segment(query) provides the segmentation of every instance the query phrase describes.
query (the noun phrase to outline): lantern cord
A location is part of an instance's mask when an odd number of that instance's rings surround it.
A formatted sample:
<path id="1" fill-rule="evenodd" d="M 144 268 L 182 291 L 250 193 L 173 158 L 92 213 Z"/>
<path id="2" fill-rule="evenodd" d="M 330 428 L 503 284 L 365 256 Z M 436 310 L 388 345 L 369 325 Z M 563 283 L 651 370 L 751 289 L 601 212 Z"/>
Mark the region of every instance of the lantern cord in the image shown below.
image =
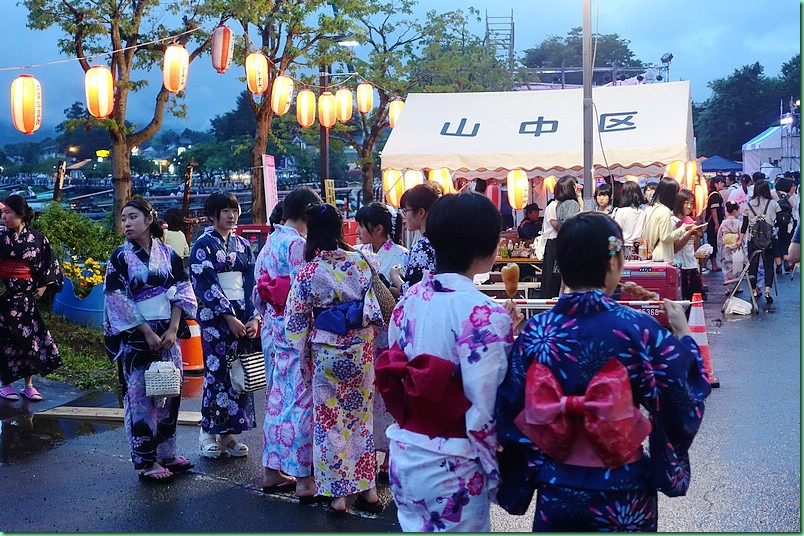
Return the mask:
<path id="1" fill-rule="evenodd" d="M 148 42 L 101 53 L 93 55 L 85 56 L 78 58 L 71 58 L 36 64 L 22 66 L 8 67 L 0 67 L 0 71 L 24 70 L 36 68 L 45 66 L 65 63 L 83 60 L 89 60 L 136 48 L 143 47 L 164 42 L 170 40 L 174 40 L 182 36 L 198 31 L 200 28 L 194 28 L 183 32 Z"/>

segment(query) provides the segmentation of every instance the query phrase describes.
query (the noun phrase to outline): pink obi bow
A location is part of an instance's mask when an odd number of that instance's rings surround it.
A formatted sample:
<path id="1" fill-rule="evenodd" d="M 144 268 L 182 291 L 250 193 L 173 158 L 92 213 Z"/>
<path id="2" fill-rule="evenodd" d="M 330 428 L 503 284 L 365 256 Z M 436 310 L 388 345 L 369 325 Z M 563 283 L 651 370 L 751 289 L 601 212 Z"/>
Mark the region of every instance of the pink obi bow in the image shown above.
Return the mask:
<path id="1" fill-rule="evenodd" d="M 284 310 L 291 284 L 289 276 L 281 276 L 272 279 L 268 274 L 263 274 L 259 279 L 257 286 L 258 294 L 262 300 L 273 307 L 276 312 L 276 314 L 280 316 L 284 314 Z"/>
<path id="2" fill-rule="evenodd" d="M 638 460 L 642 455 L 641 445 L 651 430 L 651 423 L 634 405 L 627 369 L 616 358 L 612 358 L 589 382 L 584 396 L 565 396 L 556 378 L 547 366 L 534 362 L 526 374 L 525 407 L 513 421 L 520 431 L 549 456 L 558 461 L 573 465 L 616 468 Z"/>
<path id="3" fill-rule="evenodd" d="M 460 376 L 453 376 L 454 364 L 447 360 L 427 354 L 420 354 L 408 361 L 406 355 L 396 343 L 392 348 L 383 352 L 377 359 L 376 368 L 376 384 L 389 412 L 402 429 L 427 435 L 431 438 L 438 437 L 456 438 L 466 437 L 465 414 L 472 404 L 464 395 Z"/>

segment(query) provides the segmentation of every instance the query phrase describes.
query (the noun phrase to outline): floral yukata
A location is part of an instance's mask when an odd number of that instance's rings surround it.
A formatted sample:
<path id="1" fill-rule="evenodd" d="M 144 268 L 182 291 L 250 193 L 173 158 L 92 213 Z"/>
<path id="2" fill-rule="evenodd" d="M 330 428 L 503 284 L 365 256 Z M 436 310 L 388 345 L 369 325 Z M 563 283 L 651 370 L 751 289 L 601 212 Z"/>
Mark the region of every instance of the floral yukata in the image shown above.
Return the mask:
<path id="1" fill-rule="evenodd" d="M 404 268 L 404 272 L 402 278 L 404 282 L 401 289 L 401 295 L 407 294 L 408 289 L 423 279 L 425 271 L 435 273 L 435 251 L 426 234 L 410 248 Z"/>
<path id="2" fill-rule="evenodd" d="M 428 437 L 393 424 L 387 432 L 390 443 L 389 481 L 398 510 L 399 523 L 404 531 L 459 531 L 482 532 L 490 530 L 489 503 L 498 484 L 499 476 L 496 454 L 498 447 L 494 417 L 496 391 L 506 372 L 508 352 L 514 340 L 511 317 L 505 309 L 477 290 L 471 280 L 459 274 L 449 273 L 427 276 L 406 294 L 394 311 L 389 331 L 389 342 L 403 350 L 408 360 L 425 353 L 453 363 L 453 376 L 460 376 L 464 395 L 471 404 L 465 415 L 465 437 Z"/>
<path id="3" fill-rule="evenodd" d="M 291 288 L 286 307 L 285 326 L 288 340 L 300 352 L 310 352 L 314 363 L 312 384 L 313 402 L 313 461 L 316 486 L 320 495 L 343 497 L 373 488 L 375 484 L 376 464 L 373 428 L 374 376 L 373 349 L 374 328 L 369 323 L 382 323 L 381 310 L 371 287 L 371 271 L 366 260 L 361 254 L 338 249 L 322 251 L 298 272 Z M 317 317 L 346 304 L 355 307 L 354 322 L 346 324 L 344 333 L 340 334 L 317 325 Z"/>
<path id="4" fill-rule="evenodd" d="M 150 350 L 143 334 L 137 327 L 147 321 L 156 335 L 162 336 L 169 327 L 172 306 L 179 306 L 185 319 L 195 318 L 197 307 L 196 299 L 187 277 L 182 260 L 174 250 L 159 240 L 153 239 L 150 253 L 134 242 L 128 241 L 114 250 L 107 265 L 105 285 L 104 330 L 107 350 L 112 360 L 117 362 L 123 393 L 125 426 L 131 449 L 131 457 L 136 469 L 148 468 L 159 459 L 173 459 L 176 455 L 176 428 L 181 396 L 169 397 L 164 405 L 154 404 L 154 398 L 145 395 L 144 373 L 152 361 L 171 361 L 178 369 L 182 370 L 182 358 L 178 338 L 170 349 L 158 351 Z"/>
<path id="5" fill-rule="evenodd" d="M 18 379 L 36 374 L 43 376 L 51 372 L 63 364 L 56 345 L 41 316 L 34 294 L 37 288 L 53 284 L 58 291 L 62 289 L 62 276 L 58 261 L 53 259 L 50 243 L 42 234 L 25 226 L 19 233 L 4 227 L 0 228 L 0 288 L 5 288 L 4 292 L 0 291 L 0 381 L 7 385 Z M 17 268 L 25 269 L 27 277 L 17 277 Z"/>
<path id="6" fill-rule="evenodd" d="M 232 358 L 238 353 L 238 346 L 246 342 L 246 338 L 236 339 L 231 333 L 223 314 L 235 315 L 243 324 L 248 321 L 253 311 L 251 298 L 254 285 L 254 255 L 247 240 L 231 232 L 226 240 L 211 226 L 196 241 L 190 254 L 190 275 L 198 302 L 198 321 L 201 331 L 205 375 L 201 411 L 202 416 L 201 425 L 204 432 L 214 434 L 238 434 L 255 427 L 255 413 L 253 393 L 239 393 L 233 389 L 228 372 L 227 357 Z M 228 298 L 219 278 L 220 273 L 230 273 L 229 277 L 239 278 L 242 294 Z"/>
<path id="7" fill-rule="evenodd" d="M 375 255 L 379 262 L 378 272 L 390 282 L 390 269 L 396 265 L 404 265 L 407 258 L 407 249 L 389 239 L 380 248 L 376 254 L 370 244 L 359 245 L 359 250 L 368 256 Z M 394 421 L 386 409 L 382 398 L 375 394 L 374 407 L 374 441 L 377 449 L 387 451 L 389 446 L 385 431 Z M 380 353 L 388 348 L 388 326 L 376 326 L 377 332 L 374 345 L 375 362 Z"/>
<path id="8" fill-rule="evenodd" d="M 528 509 L 534 490 L 539 489 L 533 527 L 534 531 L 657 531 L 657 490 L 671 497 L 685 494 L 690 482 L 690 467 L 688 451 L 704 414 L 704 400 L 710 391 L 697 345 L 691 337 L 676 338 L 651 317 L 615 302 L 601 290 L 562 295 L 553 309 L 533 317 L 527 322 L 513 348 L 507 375 L 499 390 L 497 405 L 498 434 L 503 447 L 501 455 L 502 483 L 498 496 L 498 503 L 512 514 L 523 515 Z M 568 398 L 584 395 L 590 381 L 611 360 L 625 366 L 634 404 L 646 410 L 650 423 L 648 454 L 638 446 L 637 460 L 615 468 L 562 464 L 548 456 L 521 432 L 513 420 L 524 410 L 526 376 L 532 363 L 548 366 Z"/>
<path id="9" fill-rule="evenodd" d="M 310 477 L 312 464 L 312 362 L 306 348 L 299 350 L 290 344 L 285 333 L 284 318 L 284 300 L 280 296 L 281 309 L 262 300 L 256 288 L 253 297 L 255 307 L 262 315 L 262 341 L 268 375 L 268 385 L 264 426 L 264 445 L 262 465 L 296 477 Z M 304 257 L 305 239 L 292 227 L 276 224 L 275 229 L 258 255 L 255 267 L 255 279 L 287 277 L 291 282 L 300 268 L 306 264 Z"/>

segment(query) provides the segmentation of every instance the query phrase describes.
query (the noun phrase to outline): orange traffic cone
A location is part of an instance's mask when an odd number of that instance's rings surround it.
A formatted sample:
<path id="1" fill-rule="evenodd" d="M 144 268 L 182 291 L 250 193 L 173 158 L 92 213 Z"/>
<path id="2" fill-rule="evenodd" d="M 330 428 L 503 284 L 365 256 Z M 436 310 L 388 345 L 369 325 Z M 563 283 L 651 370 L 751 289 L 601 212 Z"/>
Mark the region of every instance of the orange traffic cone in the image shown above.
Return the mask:
<path id="1" fill-rule="evenodd" d="M 186 320 L 188 325 L 191 337 L 188 339 L 179 339 L 180 346 L 182 357 L 183 370 L 187 372 L 197 372 L 202 373 L 204 368 L 203 352 L 201 338 L 200 326 L 193 320 Z"/>
<path id="2" fill-rule="evenodd" d="M 712 367 L 705 321 L 702 299 L 701 293 L 694 293 L 692 300 L 689 318 L 689 325 L 692 336 L 699 348 L 703 362 L 705 371 L 709 379 L 711 387 L 716 388 L 720 386 L 719 380 L 714 375 Z"/>

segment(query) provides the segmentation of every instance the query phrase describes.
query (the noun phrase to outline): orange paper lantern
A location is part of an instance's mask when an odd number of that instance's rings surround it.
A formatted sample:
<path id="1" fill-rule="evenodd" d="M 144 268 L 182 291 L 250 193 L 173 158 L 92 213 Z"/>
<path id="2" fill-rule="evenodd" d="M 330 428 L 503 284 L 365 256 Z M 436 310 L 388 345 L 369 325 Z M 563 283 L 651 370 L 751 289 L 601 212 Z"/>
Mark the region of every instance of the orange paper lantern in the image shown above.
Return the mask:
<path id="1" fill-rule="evenodd" d="M 697 176 L 698 162 L 694 160 L 686 163 L 685 168 L 685 180 L 683 184 L 688 189 L 692 190 L 696 182 Z"/>
<path id="2" fill-rule="evenodd" d="M 553 195 L 556 182 L 556 178 L 554 175 L 550 175 L 544 179 L 544 186 L 547 191 L 551 194 Z"/>
<path id="3" fill-rule="evenodd" d="M 316 101 L 314 93 L 308 89 L 304 89 L 298 92 L 296 101 L 297 115 L 297 122 L 304 128 L 308 128 L 314 123 L 315 119 Z"/>
<path id="4" fill-rule="evenodd" d="M 454 193 L 455 190 L 450 170 L 447 168 L 439 168 L 437 169 L 433 169 L 429 171 L 429 180 L 438 184 L 442 187 L 444 194 Z"/>
<path id="5" fill-rule="evenodd" d="M 708 196 L 709 194 L 707 185 L 705 180 L 699 179 L 693 190 L 695 205 L 695 216 L 700 216 L 706 208 L 708 201 Z"/>
<path id="6" fill-rule="evenodd" d="M 394 127 L 402 110 L 405 102 L 400 99 L 396 99 L 389 104 L 389 123 L 391 128 L 395 128 Z"/>
<path id="7" fill-rule="evenodd" d="M 171 93 L 177 93 L 181 91 L 186 87 L 189 65 L 189 53 L 182 45 L 174 44 L 167 47 L 164 54 L 163 73 L 163 86 Z"/>
<path id="8" fill-rule="evenodd" d="M 268 61 L 265 55 L 260 51 L 255 51 L 247 56 L 245 65 L 247 78 L 247 84 L 250 91 L 254 94 L 263 94 L 268 87 L 269 75 L 269 70 Z"/>
<path id="9" fill-rule="evenodd" d="M 41 85 L 32 75 L 26 74 L 22 74 L 12 82 L 11 91 L 11 97 L 12 119 L 15 128 L 24 134 L 30 134 L 34 132 L 41 126 L 42 112 L 42 96 Z"/>
<path id="10" fill-rule="evenodd" d="M 318 117 L 321 125 L 327 128 L 331 128 L 336 122 L 336 115 L 335 110 L 336 106 L 335 97 L 331 92 L 326 91 L 320 95 L 318 101 Z"/>
<path id="11" fill-rule="evenodd" d="M 674 179 L 680 183 L 683 183 L 684 174 L 685 170 L 685 162 L 678 160 L 676 160 L 667 165 L 665 169 L 666 171 L 666 175 Z"/>
<path id="12" fill-rule="evenodd" d="M 513 169 L 508 172 L 507 179 L 507 190 L 508 200 L 511 207 L 517 210 L 521 209 L 527 204 L 528 190 L 529 184 L 527 174 L 523 169 Z"/>
<path id="13" fill-rule="evenodd" d="M 98 66 L 91 67 L 85 74 L 85 91 L 87 107 L 88 112 L 94 117 L 101 119 L 105 118 L 112 114 L 114 107 L 114 89 L 113 76 L 110 70 L 104 66 Z"/>
<path id="14" fill-rule="evenodd" d="M 274 79 L 271 94 L 271 110 L 277 115 L 281 116 L 289 110 L 291 102 L 293 90 L 293 80 L 289 77 L 285 75 L 280 75 Z"/>
<path id="15" fill-rule="evenodd" d="M 404 192 L 404 186 L 402 173 L 398 170 L 392 169 L 387 169 L 383 171 L 383 189 L 386 193 L 385 195 L 386 201 L 394 207 L 399 209 L 401 196 Z"/>
<path id="16" fill-rule="evenodd" d="M 335 111 L 338 121 L 345 123 L 351 119 L 353 111 L 353 96 L 351 91 L 347 88 L 340 88 L 335 95 Z"/>
<path id="17" fill-rule="evenodd" d="M 211 50 L 212 64 L 216 71 L 221 74 L 225 73 L 230 66 L 232 61 L 233 54 L 234 36 L 232 31 L 228 25 L 221 24 L 213 31 L 211 39 Z"/>
<path id="18" fill-rule="evenodd" d="M 367 82 L 362 82 L 357 87 L 357 98 L 358 110 L 363 114 L 368 114 L 373 108 L 373 102 L 374 90 L 372 85 Z"/>

